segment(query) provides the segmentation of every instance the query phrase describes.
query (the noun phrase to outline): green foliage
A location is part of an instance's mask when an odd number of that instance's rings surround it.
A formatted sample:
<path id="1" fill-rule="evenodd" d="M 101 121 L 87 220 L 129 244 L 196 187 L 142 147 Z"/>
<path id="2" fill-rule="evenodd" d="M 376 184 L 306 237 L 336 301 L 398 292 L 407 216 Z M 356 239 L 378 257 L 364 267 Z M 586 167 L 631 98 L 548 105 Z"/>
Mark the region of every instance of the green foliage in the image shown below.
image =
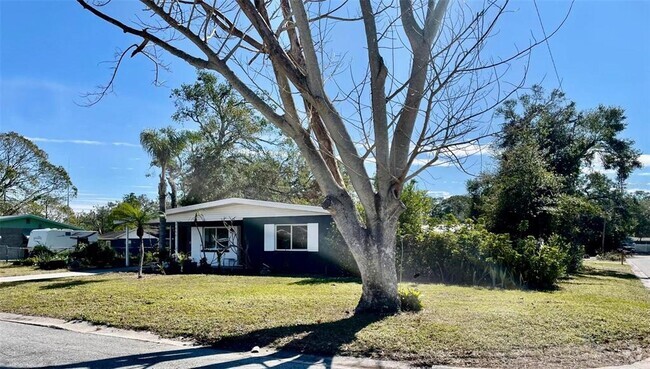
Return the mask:
<path id="1" fill-rule="evenodd" d="M 421 190 L 416 187 L 416 181 L 410 181 L 404 188 L 401 194 L 400 199 L 404 204 L 406 208 L 399 216 L 397 236 L 404 236 L 408 235 L 418 237 L 423 233 L 423 226 L 428 223 L 431 210 L 433 206 L 433 199 L 428 195 L 426 190 Z"/>
<path id="2" fill-rule="evenodd" d="M 79 244 L 71 254 L 70 252 L 70 258 L 78 261 L 82 265 L 89 266 L 104 267 L 113 265 L 116 257 L 115 251 L 113 249 L 108 243 L 102 242 L 97 242 L 89 244 Z"/>
<path id="3" fill-rule="evenodd" d="M 615 249 L 625 237 L 640 229 L 636 226 L 644 223 L 641 208 L 635 200 L 624 192 L 625 182 L 633 170 L 639 167 L 639 153 L 633 146 L 634 142 L 620 137 L 626 126 L 624 113 L 621 108 L 600 106 L 594 110 L 578 111 L 574 102 L 567 101 L 563 93 L 556 90 L 546 96 L 540 87 L 534 86 L 531 93 L 505 103 L 497 112 L 505 121 L 495 144 L 499 152 L 497 170 L 468 182 L 468 191 L 472 200 L 471 213 L 474 219 L 485 219 L 489 231 L 510 234 L 513 240 L 524 239 L 529 236 L 547 239 L 553 234 L 560 235 L 570 246 L 564 250 L 572 261 L 567 264 L 567 271 L 574 272 L 579 264 L 578 255 L 583 248 L 588 254 L 594 254 L 603 247 L 607 250 Z M 603 174 L 596 172 L 585 175 L 584 168 L 601 165 L 616 172 L 618 181 L 613 181 Z"/>
<path id="4" fill-rule="evenodd" d="M 67 259 L 66 259 L 59 257 L 55 257 L 53 258 L 40 260 L 37 264 L 39 269 L 48 270 L 63 269 L 67 267 Z"/>
<path id="5" fill-rule="evenodd" d="M 197 129 L 187 150 L 183 152 L 177 172 L 184 191 L 180 203 L 186 205 L 229 197 L 240 197 L 276 201 L 285 201 L 314 204 L 320 200 L 319 189 L 312 177 L 306 163 L 295 146 L 281 134 L 279 130 L 262 118 L 229 84 L 221 83 L 214 74 L 199 70 L 196 83 L 184 84 L 171 92 L 177 109 L 172 117 L 176 123 L 194 125 Z"/>
<path id="6" fill-rule="evenodd" d="M 560 277 L 569 271 L 578 271 L 582 262 L 582 248 L 574 246 L 557 235 L 551 235 L 546 243 L 531 236 L 513 242 L 507 234 L 496 234 L 487 230 L 483 224 L 465 223 L 448 223 L 424 234 L 421 239 L 409 238 L 404 245 L 403 259 L 397 262 L 402 265 L 407 279 L 418 278 L 430 281 L 453 284 L 486 285 L 505 288 L 521 286 L 536 289 L 547 289 L 552 287 Z M 398 257 L 402 255 L 398 246 Z"/>
<path id="7" fill-rule="evenodd" d="M 29 254 L 29 257 L 41 258 L 46 257 L 51 257 L 55 255 L 56 253 L 48 248 L 47 246 L 41 245 L 37 245 L 33 247 Z"/>
<path id="8" fill-rule="evenodd" d="M 529 288 L 538 289 L 551 289 L 554 285 L 559 277 L 563 276 L 567 269 L 566 263 L 567 259 L 567 254 L 556 245 L 546 244 L 542 241 L 530 236 L 516 241 L 515 248 L 519 255 L 519 264 L 513 268 L 513 273 L 518 273 L 521 278 Z"/>
<path id="9" fill-rule="evenodd" d="M 448 198 L 433 198 L 433 207 L 431 213 L 431 217 L 440 222 L 446 217 L 450 215 L 459 220 L 462 221 L 469 218 L 471 214 L 471 210 L 472 202 L 470 196 L 466 195 L 455 195 Z"/>
<path id="10" fill-rule="evenodd" d="M 622 256 L 620 252 L 610 251 L 602 254 L 598 254 L 597 257 L 598 260 L 609 261 L 621 261 Z"/>
<path id="11" fill-rule="evenodd" d="M 45 214 L 45 209 L 63 210 L 69 214 L 69 208 L 66 210 L 64 199 L 68 196 L 76 196 L 77 190 L 73 185 L 67 171 L 61 166 L 57 166 L 49 162 L 48 155 L 31 141 L 15 132 L 0 133 L 0 155 L 3 159 L 0 163 L 0 202 L 0 215 L 10 215 L 22 213 L 32 213 L 43 216 L 53 214 Z"/>
<path id="12" fill-rule="evenodd" d="M 400 308 L 402 312 L 418 312 L 422 310 L 423 304 L 421 298 L 421 293 L 418 289 L 412 288 L 401 288 L 398 290 L 398 294 L 400 301 Z"/>

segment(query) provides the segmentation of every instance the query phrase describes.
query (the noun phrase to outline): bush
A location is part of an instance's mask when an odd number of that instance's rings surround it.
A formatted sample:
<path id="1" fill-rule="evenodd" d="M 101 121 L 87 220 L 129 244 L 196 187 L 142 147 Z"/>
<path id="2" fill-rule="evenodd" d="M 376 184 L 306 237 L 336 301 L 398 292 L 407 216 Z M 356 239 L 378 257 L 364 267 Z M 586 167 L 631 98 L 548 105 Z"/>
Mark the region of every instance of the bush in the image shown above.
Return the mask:
<path id="1" fill-rule="evenodd" d="M 75 260 L 78 260 L 81 264 L 90 265 L 98 267 L 103 267 L 112 265 L 116 256 L 115 252 L 108 243 L 92 243 L 90 244 L 81 244 L 76 247 L 74 251 L 70 253 L 70 257 Z"/>
<path id="2" fill-rule="evenodd" d="M 521 255 L 521 261 L 517 268 L 523 283 L 530 288 L 537 289 L 550 289 L 554 285 L 558 278 L 564 275 L 566 271 L 566 263 L 567 255 L 555 245 L 547 244 L 538 240 L 531 236 L 526 237 L 528 238 L 518 240 L 516 246 Z"/>
<path id="3" fill-rule="evenodd" d="M 21 265 L 26 266 L 32 266 L 38 263 L 38 259 L 34 257 L 29 257 L 27 258 L 26 258 L 21 261 Z"/>
<path id="4" fill-rule="evenodd" d="M 50 258 L 54 256 L 55 252 L 51 250 L 47 247 L 43 245 L 37 245 L 29 252 L 29 257 L 36 258 Z"/>
<path id="5" fill-rule="evenodd" d="M 406 312 L 417 312 L 423 309 L 423 305 L 420 298 L 421 292 L 414 288 L 408 288 L 404 289 L 399 289 L 398 294 L 399 295 L 401 311 Z"/>
<path id="6" fill-rule="evenodd" d="M 38 266 L 40 269 L 47 270 L 62 269 L 67 267 L 67 260 L 65 259 L 58 258 L 55 258 L 51 259 L 45 259 L 41 260 L 38 262 Z"/>
<path id="7" fill-rule="evenodd" d="M 608 252 L 603 253 L 605 254 L 599 254 L 596 256 L 598 260 L 613 261 L 620 261 L 621 259 L 621 252 L 610 251 Z"/>
<path id="8" fill-rule="evenodd" d="M 573 245 L 553 234 L 545 243 L 532 237 L 511 241 L 507 234 L 495 234 L 488 231 L 482 224 L 469 222 L 464 223 L 450 222 L 432 229 L 419 238 L 405 238 L 403 242 L 399 240 L 397 245 L 398 269 L 404 272 L 405 279 L 419 278 L 434 282 L 457 284 L 486 285 L 494 287 L 508 288 L 522 286 L 538 289 L 550 289 L 558 278 L 568 272 L 575 272 L 581 267 L 583 252 L 582 247 Z"/>

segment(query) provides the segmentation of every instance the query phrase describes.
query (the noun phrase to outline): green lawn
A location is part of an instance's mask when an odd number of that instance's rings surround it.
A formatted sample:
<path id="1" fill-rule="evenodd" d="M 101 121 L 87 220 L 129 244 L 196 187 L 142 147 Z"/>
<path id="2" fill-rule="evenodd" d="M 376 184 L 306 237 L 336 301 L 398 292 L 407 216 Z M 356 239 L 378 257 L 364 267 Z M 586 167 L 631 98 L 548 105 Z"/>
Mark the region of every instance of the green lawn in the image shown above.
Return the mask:
<path id="1" fill-rule="evenodd" d="M 48 270 L 41 270 L 34 266 L 16 266 L 11 263 L 0 261 L 0 277 L 4 277 L 19 276 L 33 274 L 53 273 L 58 272 L 63 272 L 67 271 L 66 269 Z"/>
<path id="2" fill-rule="evenodd" d="M 334 353 L 404 360 L 423 365 L 442 364 L 477 366 L 579 367 L 598 366 L 632 362 L 650 356 L 650 294 L 629 271 L 628 267 L 612 262 L 588 261 L 586 273 L 562 282 L 559 289 L 553 292 L 534 292 L 439 285 L 419 285 L 426 309 L 418 314 L 407 313 L 382 319 L 350 315 L 360 295 L 360 284 L 347 280 L 276 277 L 210 276 L 150 276 L 138 281 L 133 274 L 115 274 L 42 282 L 0 284 L 0 311 L 83 320 L 120 327 L 149 330 L 168 336 L 189 337 L 218 346 L 248 350 L 256 345 L 319 353 Z"/>

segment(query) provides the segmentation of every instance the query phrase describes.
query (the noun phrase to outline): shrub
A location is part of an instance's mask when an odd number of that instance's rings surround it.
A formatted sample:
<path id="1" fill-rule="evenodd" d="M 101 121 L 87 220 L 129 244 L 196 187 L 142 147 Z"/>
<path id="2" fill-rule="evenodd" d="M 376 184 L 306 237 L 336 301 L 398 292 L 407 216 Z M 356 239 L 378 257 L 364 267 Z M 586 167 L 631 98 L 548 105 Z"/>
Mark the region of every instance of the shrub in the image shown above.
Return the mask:
<path id="1" fill-rule="evenodd" d="M 38 259 L 34 257 L 29 257 L 22 260 L 21 265 L 26 266 L 32 266 L 38 263 Z"/>
<path id="2" fill-rule="evenodd" d="M 414 288 L 408 288 L 404 289 L 399 289 L 398 293 L 400 301 L 401 311 L 406 312 L 417 312 L 423 309 L 423 305 L 420 298 L 421 292 Z"/>
<path id="3" fill-rule="evenodd" d="M 51 250 L 47 247 L 43 245 L 37 245 L 29 252 L 29 257 L 38 258 L 47 258 L 55 256 L 55 252 Z"/>
<path id="4" fill-rule="evenodd" d="M 40 269 L 47 270 L 61 269 L 66 268 L 67 264 L 67 260 L 59 258 L 55 258 L 51 259 L 45 259 L 41 260 L 38 262 L 38 266 Z"/>
<path id="5" fill-rule="evenodd" d="M 599 254 L 596 256 L 598 260 L 613 261 L 620 261 L 621 259 L 621 254 L 620 252 L 610 251 L 611 252 L 606 252 L 603 254 Z"/>
<path id="6" fill-rule="evenodd" d="M 83 264 L 99 267 L 103 267 L 112 264 L 116 256 L 115 252 L 108 243 L 92 243 L 90 244 L 81 244 L 76 247 L 74 252 L 70 253 L 70 257 L 73 259 L 78 260 Z"/>
<path id="7" fill-rule="evenodd" d="M 465 222 L 467 223 L 448 222 L 427 232 L 419 238 L 406 238 L 397 242 L 398 270 L 404 273 L 405 279 L 420 278 L 430 281 L 456 284 L 489 285 L 493 287 L 509 288 L 520 286 L 541 289 L 551 288 L 558 278 L 568 272 L 575 272 L 581 267 L 583 248 L 567 242 L 559 236 L 553 235 L 545 242 L 532 237 L 511 241 L 509 235 L 491 233 L 480 223 Z"/>
<path id="8" fill-rule="evenodd" d="M 532 237 L 531 236 L 518 240 L 516 244 L 517 249 L 521 255 L 521 261 L 517 268 L 523 281 L 528 287 L 536 289 L 550 289 L 554 285 L 558 278 L 564 275 L 566 271 L 566 263 L 567 255 L 555 245 L 547 244 Z"/>

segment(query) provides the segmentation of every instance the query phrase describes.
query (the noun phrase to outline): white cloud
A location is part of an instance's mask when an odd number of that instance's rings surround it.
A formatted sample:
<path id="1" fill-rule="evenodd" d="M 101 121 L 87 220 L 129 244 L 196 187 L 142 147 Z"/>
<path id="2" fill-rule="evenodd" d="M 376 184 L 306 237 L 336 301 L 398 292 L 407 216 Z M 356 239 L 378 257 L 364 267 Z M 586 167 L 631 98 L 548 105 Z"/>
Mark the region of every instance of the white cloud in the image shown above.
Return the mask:
<path id="1" fill-rule="evenodd" d="M 427 194 L 432 197 L 443 198 L 449 198 L 451 195 L 451 193 L 447 191 L 440 191 L 431 190 L 427 191 Z"/>
<path id="2" fill-rule="evenodd" d="M 639 173 L 636 175 L 643 176 L 650 176 L 650 172 L 641 172 L 643 173 Z"/>
<path id="3" fill-rule="evenodd" d="M 650 167 L 650 154 L 642 154 L 641 156 L 640 154 L 639 160 L 641 163 L 643 167 Z"/>
<path id="4" fill-rule="evenodd" d="M 25 137 L 34 142 L 59 143 L 71 144 L 88 145 L 108 145 L 130 147 L 140 147 L 140 145 L 131 143 L 121 142 L 105 142 L 93 140 L 71 139 L 58 139 L 38 137 Z"/>

